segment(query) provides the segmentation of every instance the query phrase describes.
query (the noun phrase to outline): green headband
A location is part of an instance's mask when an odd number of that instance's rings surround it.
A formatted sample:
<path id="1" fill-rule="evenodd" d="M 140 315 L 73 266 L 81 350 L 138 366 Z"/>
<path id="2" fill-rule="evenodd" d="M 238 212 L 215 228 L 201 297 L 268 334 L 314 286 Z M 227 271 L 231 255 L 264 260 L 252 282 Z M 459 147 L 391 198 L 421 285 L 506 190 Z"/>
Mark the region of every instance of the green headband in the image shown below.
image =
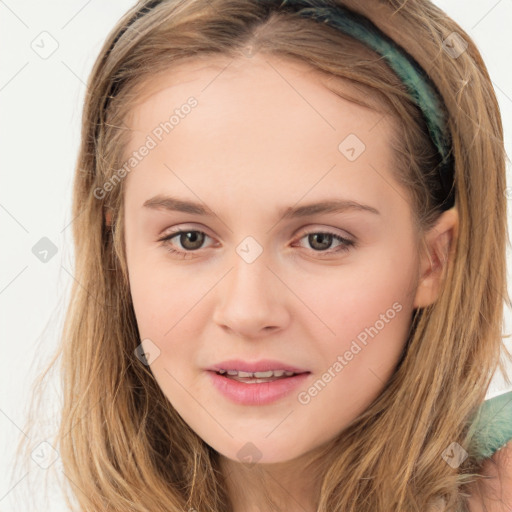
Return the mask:
<path id="1" fill-rule="evenodd" d="M 423 114 L 430 136 L 440 156 L 441 161 L 438 167 L 441 189 L 436 196 L 442 210 L 450 209 L 454 204 L 454 167 L 451 146 L 451 140 L 445 116 L 445 108 L 435 85 L 424 70 L 412 56 L 385 34 L 367 18 L 338 4 L 328 0 L 283 0 L 278 7 L 284 10 L 288 8 L 298 11 L 299 15 L 323 22 L 359 40 L 383 57 L 396 74 L 406 86 L 411 96 Z M 276 6 L 274 0 L 260 0 L 265 3 Z"/>

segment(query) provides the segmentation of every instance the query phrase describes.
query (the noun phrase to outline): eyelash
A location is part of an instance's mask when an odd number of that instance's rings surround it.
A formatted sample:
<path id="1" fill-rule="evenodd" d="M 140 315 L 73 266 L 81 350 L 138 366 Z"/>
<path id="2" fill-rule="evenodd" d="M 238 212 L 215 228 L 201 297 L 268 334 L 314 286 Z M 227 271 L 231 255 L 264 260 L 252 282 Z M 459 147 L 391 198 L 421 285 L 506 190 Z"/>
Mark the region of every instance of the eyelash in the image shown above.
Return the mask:
<path id="1" fill-rule="evenodd" d="M 310 231 L 302 234 L 299 239 L 300 240 L 305 237 L 312 234 L 316 234 L 331 235 L 336 240 L 342 243 L 338 248 L 325 250 L 325 251 L 310 250 L 315 253 L 331 255 L 335 253 L 343 252 L 347 252 L 352 248 L 356 247 L 355 241 L 347 239 L 329 231 Z M 188 254 L 192 255 L 194 253 L 199 251 L 201 249 L 197 249 L 192 251 L 182 251 L 174 249 L 170 244 L 170 241 L 174 238 L 184 233 L 190 233 L 190 232 L 207 234 L 199 230 L 189 229 L 191 230 L 184 230 L 176 231 L 171 234 L 158 240 L 160 241 L 167 251 L 178 256 L 183 259 L 186 259 Z"/>

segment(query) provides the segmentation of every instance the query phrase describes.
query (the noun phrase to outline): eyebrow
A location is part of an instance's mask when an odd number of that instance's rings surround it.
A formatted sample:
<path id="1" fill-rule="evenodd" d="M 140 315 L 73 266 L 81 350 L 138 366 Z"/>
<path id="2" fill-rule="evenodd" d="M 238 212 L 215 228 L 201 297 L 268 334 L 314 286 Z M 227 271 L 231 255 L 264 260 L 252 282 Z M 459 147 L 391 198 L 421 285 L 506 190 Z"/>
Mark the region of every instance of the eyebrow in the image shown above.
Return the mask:
<path id="1" fill-rule="evenodd" d="M 335 200 L 327 200 L 319 202 L 311 203 L 296 207 L 288 207 L 279 211 L 278 218 L 289 219 L 324 213 L 339 213 L 352 210 L 367 212 L 380 216 L 380 212 L 374 207 L 351 200 L 343 199 L 337 199 Z M 196 215 L 211 216 L 217 215 L 208 207 L 196 202 L 186 200 L 164 195 L 157 195 L 143 202 L 143 206 L 152 209 L 183 212 Z"/>

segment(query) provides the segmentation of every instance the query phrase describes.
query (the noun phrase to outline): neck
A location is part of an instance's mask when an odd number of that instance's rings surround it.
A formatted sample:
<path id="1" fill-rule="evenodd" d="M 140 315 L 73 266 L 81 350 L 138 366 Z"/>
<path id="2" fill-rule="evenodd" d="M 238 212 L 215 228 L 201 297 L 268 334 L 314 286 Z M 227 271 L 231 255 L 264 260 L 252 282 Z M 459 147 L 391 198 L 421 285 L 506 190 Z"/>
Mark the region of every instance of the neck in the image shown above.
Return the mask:
<path id="1" fill-rule="evenodd" d="M 226 482 L 227 491 L 231 501 L 233 512 L 316 512 L 318 503 L 321 481 L 322 459 L 320 452 L 316 450 L 289 461 L 276 463 L 264 463 L 248 464 L 232 460 L 220 455 L 220 467 Z"/>

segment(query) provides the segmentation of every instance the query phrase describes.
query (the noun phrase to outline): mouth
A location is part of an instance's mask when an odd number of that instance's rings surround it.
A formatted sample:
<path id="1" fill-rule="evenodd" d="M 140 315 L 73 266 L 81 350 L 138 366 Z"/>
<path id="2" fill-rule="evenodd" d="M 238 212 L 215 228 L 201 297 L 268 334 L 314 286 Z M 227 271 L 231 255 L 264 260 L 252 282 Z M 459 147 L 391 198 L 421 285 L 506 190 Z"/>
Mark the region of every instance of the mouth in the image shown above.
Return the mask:
<path id="1" fill-rule="evenodd" d="M 296 372 L 284 370 L 273 370 L 254 372 L 247 372 L 239 370 L 227 370 L 222 369 L 218 370 L 213 370 L 217 375 L 233 380 L 247 384 L 252 384 L 270 382 L 285 379 L 299 375 L 305 374 L 311 372 Z"/>
<path id="2" fill-rule="evenodd" d="M 311 373 L 310 371 L 303 371 L 299 373 L 288 370 L 270 370 L 254 372 L 247 372 L 239 370 L 220 369 L 206 371 L 211 376 L 211 382 L 216 390 L 220 392 L 224 397 L 237 404 L 247 406 L 263 406 L 286 398 L 297 388 L 306 384 Z"/>

